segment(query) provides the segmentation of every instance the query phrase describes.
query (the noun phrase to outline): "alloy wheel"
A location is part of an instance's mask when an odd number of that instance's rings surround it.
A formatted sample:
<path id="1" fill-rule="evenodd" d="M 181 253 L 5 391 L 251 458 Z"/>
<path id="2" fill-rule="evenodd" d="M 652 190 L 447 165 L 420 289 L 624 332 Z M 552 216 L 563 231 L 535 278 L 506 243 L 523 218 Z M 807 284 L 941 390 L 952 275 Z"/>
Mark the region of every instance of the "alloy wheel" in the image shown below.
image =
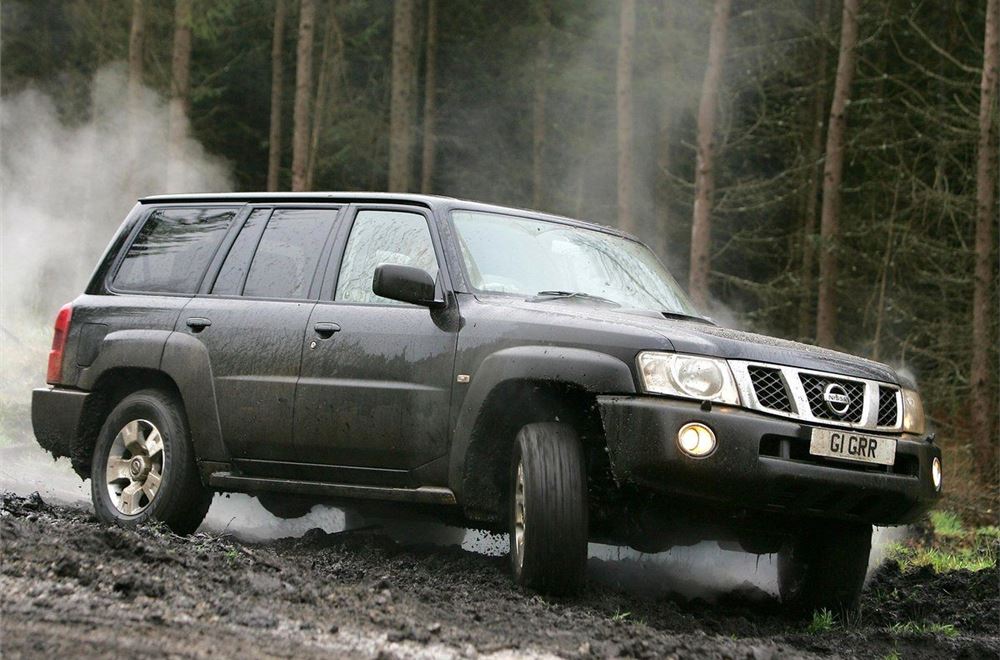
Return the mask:
<path id="1" fill-rule="evenodd" d="M 129 516 L 138 515 L 149 507 L 160 488 L 166 464 L 162 435 L 155 425 L 146 420 L 138 419 L 128 423 L 119 431 L 111 445 L 106 462 L 106 482 L 111 502 L 120 513 Z"/>

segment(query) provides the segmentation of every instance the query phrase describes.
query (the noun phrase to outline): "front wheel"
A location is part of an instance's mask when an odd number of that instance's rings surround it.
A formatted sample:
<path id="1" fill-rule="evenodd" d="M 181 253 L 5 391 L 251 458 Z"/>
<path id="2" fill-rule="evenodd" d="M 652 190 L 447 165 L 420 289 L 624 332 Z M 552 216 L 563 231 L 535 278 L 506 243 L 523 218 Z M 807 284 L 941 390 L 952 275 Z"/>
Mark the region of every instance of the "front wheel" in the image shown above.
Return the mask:
<path id="1" fill-rule="evenodd" d="M 194 532 L 205 517 L 213 494 L 201 484 L 182 408 L 175 398 L 160 390 L 143 390 L 126 396 L 112 411 L 105 421 L 96 444 L 91 467 L 91 490 L 96 515 L 103 522 L 133 527 L 151 520 L 161 521 L 179 535 Z"/>
<path id="2" fill-rule="evenodd" d="M 584 584 L 587 553 L 588 518 L 585 462 L 579 440 L 572 427 L 559 423 L 536 423 L 524 426 L 515 438 L 510 483 L 510 541 L 513 576 L 519 585 L 541 592 L 556 595 L 568 594 L 578 590 Z"/>
<path id="3" fill-rule="evenodd" d="M 872 531 L 871 525 L 828 522 L 811 525 L 800 532 L 781 549 L 778 556 L 778 581 L 782 602 L 791 609 L 806 613 L 823 608 L 836 612 L 853 611 L 858 607 L 869 560 Z"/>

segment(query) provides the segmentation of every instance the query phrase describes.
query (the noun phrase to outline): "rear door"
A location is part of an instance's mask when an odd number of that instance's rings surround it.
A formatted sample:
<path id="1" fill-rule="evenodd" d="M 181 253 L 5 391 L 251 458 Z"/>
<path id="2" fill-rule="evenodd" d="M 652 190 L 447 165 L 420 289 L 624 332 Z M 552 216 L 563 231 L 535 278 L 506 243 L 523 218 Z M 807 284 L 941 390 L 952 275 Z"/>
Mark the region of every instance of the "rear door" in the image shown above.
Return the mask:
<path id="1" fill-rule="evenodd" d="M 192 300 L 180 315 L 176 330 L 194 335 L 208 349 L 223 441 L 247 473 L 269 474 L 273 471 L 269 461 L 294 461 L 297 454 L 292 444 L 294 395 L 300 367 L 303 339 L 307 322 L 318 295 L 323 274 L 321 265 L 326 263 L 340 208 L 325 206 L 295 207 L 279 206 L 248 206 L 243 226 L 220 258 L 215 280 L 202 288 L 205 293 Z"/>
<path id="2" fill-rule="evenodd" d="M 441 284 L 440 251 L 433 236 L 429 213 L 411 207 L 351 207 L 352 224 L 348 233 L 339 240 L 335 255 L 343 254 L 337 273 L 327 281 L 333 300 L 321 300 L 312 311 L 304 341 L 302 373 L 296 395 L 295 443 L 302 461 L 335 467 L 325 472 L 329 480 L 405 485 L 408 472 L 445 455 L 447 448 L 449 405 L 458 327 L 454 300 L 448 308 L 434 310 L 381 298 L 372 291 L 373 273 L 378 264 L 389 263 L 424 268 Z"/>

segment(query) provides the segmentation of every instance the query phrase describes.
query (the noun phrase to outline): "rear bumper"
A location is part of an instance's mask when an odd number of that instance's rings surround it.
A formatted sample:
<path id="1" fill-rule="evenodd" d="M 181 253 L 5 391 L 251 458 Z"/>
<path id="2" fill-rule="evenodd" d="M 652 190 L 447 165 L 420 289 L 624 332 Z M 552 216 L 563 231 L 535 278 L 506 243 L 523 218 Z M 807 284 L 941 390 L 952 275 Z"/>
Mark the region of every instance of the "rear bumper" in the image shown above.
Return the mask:
<path id="1" fill-rule="evenodd" d="M 790 420 L 718 405 L 706 411 L 698 403 L 641 396 L 607 396 L 598 398 L 614 474 L 618 480 L 655 491 L 688 496 L 733 510 L 755 510 L 801 517 L 839 519 L 882 525 L 909 523 L 929 508 L 939 497 L 931 478 L 931 460 L 941 455 L 939 448 L 921 437 L 906 435 L 898 437 L 895 466 L 884 467 L 811 457 L 808 452 L 812 426 Z M 680 452 L 675 441 L 680 427 L 695 420 L 711 427 L 719 440 L 717 450 L 707 458 L 693 459 Z"/>
<path id="2" fill-rule="evenodd" d="M 84 391 L 53 387 L 33 389 L 32 397 L 31 414 L 33 431 L 37 441 L 45 449 L 57 457 L 67 456 L 74 460 L 74 468 L 77 461 L 73 451 L 80 445 L 77 441 L 82 431 L 81 424 L 84 410 L 92 394 Z"/>

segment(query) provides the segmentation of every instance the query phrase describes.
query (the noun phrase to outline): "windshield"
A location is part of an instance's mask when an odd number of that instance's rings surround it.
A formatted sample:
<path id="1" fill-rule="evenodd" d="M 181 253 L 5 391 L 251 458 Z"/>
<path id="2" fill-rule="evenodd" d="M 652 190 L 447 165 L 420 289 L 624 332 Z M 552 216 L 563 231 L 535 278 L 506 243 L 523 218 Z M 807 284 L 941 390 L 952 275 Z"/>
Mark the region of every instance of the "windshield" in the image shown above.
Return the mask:
<path id="1" fill-rule="evenodd" d="M 478 291 L 513 294 L 526 296 L 584 294 L 573 297 L 581 299 L 588 297 L 601 298 L 626 308 L 693 316 L 700 316 L 678 285 L 649 249 L 635 241 L 599 231 L 552 222 L 491 213 L 455 211 L 452 216 L 472 285 Z"/>

